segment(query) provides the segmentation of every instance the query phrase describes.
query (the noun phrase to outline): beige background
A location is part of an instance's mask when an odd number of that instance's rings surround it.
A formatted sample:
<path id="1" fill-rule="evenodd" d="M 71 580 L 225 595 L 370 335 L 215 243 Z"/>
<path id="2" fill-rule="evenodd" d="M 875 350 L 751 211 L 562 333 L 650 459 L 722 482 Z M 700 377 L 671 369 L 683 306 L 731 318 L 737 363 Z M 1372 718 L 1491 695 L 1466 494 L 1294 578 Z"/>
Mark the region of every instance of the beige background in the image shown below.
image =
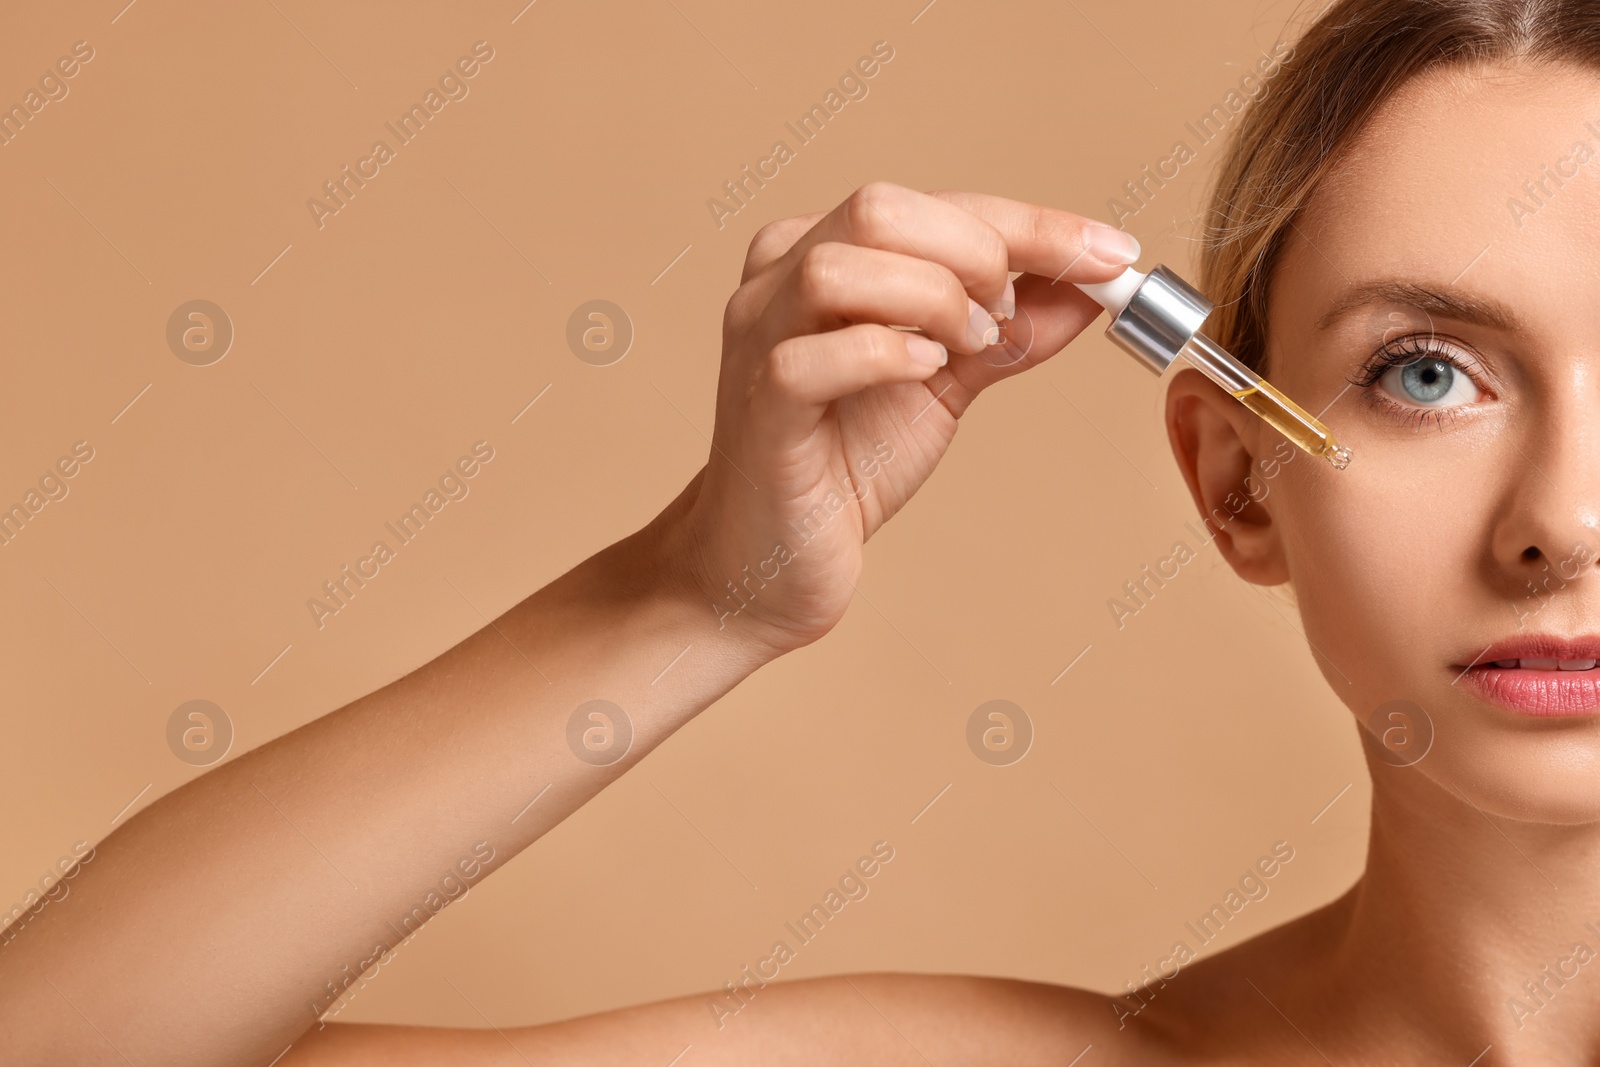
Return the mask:
<path id="1" fill-rule="evenodd" d="M 831 206 L 867 179 L 983 190 L 1108 217 L 1107 199 L 1185 139 L 1199 156 L 1128 224 L 1154 261 L 1187 269 L 1201 184 L 1219 154 L 1184 129 L 1235 87 L 1293 14 L 1286 2 L 806 3 L 756 10 L 725 0 L 562 2 L 340 7 L 285 0 L 213 6 L 101 0 L 14 10 L 0 36 L 0 101 L 18 100 L 76 40 L 97 54 L 0 155 L 7 224 L 0 297 L 6 379 L 0 398 L 0 504 L 20 500 L 50 463 L 85 438 L 97 455 L 0 555 L 7 743 L 0 747 L 0 892 L 8 910 L 58 857 L 199 773 L 167 749 L 167 717 L 185 700 L 215 700 L 236 724 L 235 756 L 383 684 L 462 638 L 496 613 L 656 513 L 703 462 L 712 413 L 721 314 L 751 236 L 765 220 Z M 1297 854 L 1219 944 L 1285 921 L 1340 894 L 1361 869 L 1368 785 L 1351 722 L 1313 669 L 1287 596 L 1246 587 L 1209 547 L 1119 633 L 1105 602 L 1182 538 L 1192 513 L 1161 430 L 1161 385 L 1096 334 L 980 400 L 932 483 L 870 546 L 862 596 L 833 636 L 760 672 L 403 948 L 340 1017 L 482 1025 L 451 980 L 498 1025 L 546 1020 L 718 986 L 755 958 L 875 840 L 888 839 L 897 857 L 784 975 L 891 969 L 1008 975 L 1112 989 L 1156 959 L 1278 839 Z M 304 604 L 478 438 L 498 450 L 470 491 L 319 632 Z M 720 231 L 704 204 L 881 39 L 896 50 L 870 86 Z M 320 231 L 305 204 L 480 39 L 496 51 L 469 87 Z M 1012 767 L 985 766 L 965 746 L 967 715 L 996 697 L 1018 702 L 1036 725 L 1034 748 Z M 627 357 L 606 368 L 581 363 L 563 339 L 570 312 L 597 297 L 623 306 L 637 330 Z M 237 330 L 227 357 L 205 368 L 179 362 L 164 341 L 172 309 L 197 297 L 223 306 Z"/>

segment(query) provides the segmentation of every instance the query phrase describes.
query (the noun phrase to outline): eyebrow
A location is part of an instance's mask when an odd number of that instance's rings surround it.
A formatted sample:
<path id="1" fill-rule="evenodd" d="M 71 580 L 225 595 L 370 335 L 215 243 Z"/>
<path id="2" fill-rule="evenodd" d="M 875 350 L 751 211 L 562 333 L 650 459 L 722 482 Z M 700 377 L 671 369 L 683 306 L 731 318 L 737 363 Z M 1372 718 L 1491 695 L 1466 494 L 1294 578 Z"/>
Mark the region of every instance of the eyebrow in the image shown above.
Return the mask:
<path id="1" fill-rule="evenodd" d="M 1517 317 L 1506 305 L 1451 286 L 1431 287 L 1407 281 L 1391 279 L 1351 286 L 1340 294 L 1331 307 L 1316 323 L 1316 330 L 1324 330 L 1336 320 L 1358 308 L 1378 303 L 1388 303 L 1406 305 L 1442 317 L 1508 331 L 1517 329 Z"/>

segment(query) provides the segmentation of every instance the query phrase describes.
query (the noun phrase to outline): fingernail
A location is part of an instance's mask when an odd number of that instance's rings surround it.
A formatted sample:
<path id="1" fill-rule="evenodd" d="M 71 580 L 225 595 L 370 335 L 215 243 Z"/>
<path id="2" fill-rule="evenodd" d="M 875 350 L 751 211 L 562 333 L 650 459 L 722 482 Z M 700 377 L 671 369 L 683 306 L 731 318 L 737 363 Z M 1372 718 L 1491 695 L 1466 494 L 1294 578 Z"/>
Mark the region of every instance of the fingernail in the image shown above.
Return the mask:
<path id="1" fill-rule="evenodd" d="M 1016 304 L 1014 280 L 1008 278 L 1002 296 L 990 309 L 991 317 L 996 320 L 1010 320 L 1015 316 Z"/>
<path id="2" fill-rule="evenodd" d="M 975 343 L 986 347 L 998 343 L 1000 335 L 1000 328 L 995 322 L 989 312 L 975 301 L 969 298 L 969 336 Z"/>
<path id="3" fill-rule="evenodd" d="M 1139 242 L 1130 234 L 1118 229 L 1100 224 L 1092 224 L 1086 228 L 1085 236 L 1088 247 L 1096 257 L 1109 264 L 1131 265 L 1139 259 L 1142 251 Z"/>
<path id="4" fill-rule="evenodd" d="M 946 365 L 948 358 L 948 351 L 945 345 L 920 334 L 906 332 L 904 338 L 908 354 L 913 361 L 921 365 L 937 367 Z"/>

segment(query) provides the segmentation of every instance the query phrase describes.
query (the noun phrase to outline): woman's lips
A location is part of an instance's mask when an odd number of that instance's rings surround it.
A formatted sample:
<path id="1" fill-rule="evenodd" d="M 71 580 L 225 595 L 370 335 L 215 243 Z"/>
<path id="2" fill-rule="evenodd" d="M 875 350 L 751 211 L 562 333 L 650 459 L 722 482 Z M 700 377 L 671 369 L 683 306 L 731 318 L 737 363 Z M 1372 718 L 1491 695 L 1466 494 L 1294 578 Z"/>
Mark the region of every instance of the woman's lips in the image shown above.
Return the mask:
<path id="1" fill-rule="evenodd" d="M 1491 702 L 1519 713 L 1541 716 L 1574 716 L 1600 714 L 1600 669 L 1577 670 L 1512 668 L 1485 665 L 1468 669 L 1463 680 L 1464 684 L 1470 684 Z"/>
<path id="2" fill-rule="evenodd" d="M 1463 673 L 1463 680 L 1492 703 L 1518 713 L 1535 716 L 1576 716 L 1600 714 L 1600 642 L 1592 638 L 1564 639 L 1546 635 L 1527 635 L 1490 645 Z"/>

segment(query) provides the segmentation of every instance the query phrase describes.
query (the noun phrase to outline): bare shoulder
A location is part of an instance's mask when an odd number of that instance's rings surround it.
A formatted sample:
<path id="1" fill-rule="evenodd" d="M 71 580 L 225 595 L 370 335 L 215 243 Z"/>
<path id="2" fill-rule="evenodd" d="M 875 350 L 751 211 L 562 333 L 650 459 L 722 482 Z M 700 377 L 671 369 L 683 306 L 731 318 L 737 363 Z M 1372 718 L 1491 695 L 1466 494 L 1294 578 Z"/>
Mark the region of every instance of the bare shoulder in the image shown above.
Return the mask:
<path id="1" fill-rule="evenodd" d="M 1322 909 L 1189 965 L 1124 997 L 1026 980 L 964 975 L 868 973 L 779 982 L 751 978 L 742 986 L 622 1008 L 535 1026 L 471 1029 L 345 1024 L 326 1026 L 298 1040 L 279 1067 L 518 1067 L 544 1061 L 620 1067 L 654 1063 L 693 1067 L 854 1065 L 980 1067 L 1156 1065 L 1291 1062 L 1303 1037 L 1285 1019 L 1315 1019 L 1323 998 L 1314 981 L 1337 946 L 1351 895 Z"/>
<path id="2" fill-rule="evenodd" d="M 985 1064 L 1050 1064 L 1060 1067 L 1084 1056 L 1085 1061 L 1103 1065 L 1119 1063 L 1117 1038 L 1121 1036 L 1111 997 L 1074 987 L 1015 979 L 966 975 L 877 973 L 821 980 L 839 983 L 858 1001 L 854 1017 L 865 1032 L 876 1024 L 881 1030 L 899 1032 L 903 1045 L 915 1045 L 919 1057 L 936 1063 Z M 1083 1054 L 1092 1048 L 1096 1055 L 1091 1059 Z"/>
<path id="3" fill-rule="evenodd" d="M 677 998 L 536 1026 L 482 1030 L 348 1024 L 330 1025 L 301 1039 L 280 1067 L 402 1067 L 413 1064 L 507 1067 L 548 1060 L 618 1066 L 653 1062 L 704 1065 L 763 1064 L 775 1067 L 871 1063 L 885 1065 L 968 1067 L 1043 1065 L 1062 1067 L 1082 1057 L 1085 1064 L 1108 1065 L 1161 1062 L 1145 1036 L 1120 1026 L 1110 998 L 1102 994 L 1037 982 L 977 976 L 869 973 L 765 984 L 749 993 L 738 1013 L 718 1012 L 716 994 Z"/>

